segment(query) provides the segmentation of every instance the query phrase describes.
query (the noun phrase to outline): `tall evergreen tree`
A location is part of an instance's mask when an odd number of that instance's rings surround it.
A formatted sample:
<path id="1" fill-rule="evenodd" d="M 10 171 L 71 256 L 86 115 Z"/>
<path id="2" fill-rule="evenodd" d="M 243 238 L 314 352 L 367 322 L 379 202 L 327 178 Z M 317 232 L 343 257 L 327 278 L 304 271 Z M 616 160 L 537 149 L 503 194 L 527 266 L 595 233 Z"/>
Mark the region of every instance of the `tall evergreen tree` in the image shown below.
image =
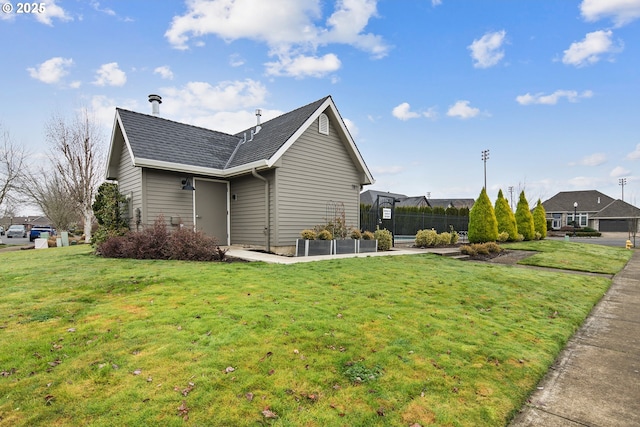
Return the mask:
<path id="1" fill-rule="evenodd" d="M 546 238 L 547 234 L 547 227 L 546 212 L 539 198 L 537 204 L 533 212 L 534 227 L 535 232 L 540 233 L 542 239 Z"/>
<path id="2" fill-rule="evenodd" d="M 498 225 L 498 233 L 507 232 L 509 236 L 508 240 L 513 241 L 517 239 L 518 234 L 515 216 L 508 202 L 503 195 L 502 190 L 499 190 L 494 209 Z"/>
<path id="3" fill-rule="evenodd" d="M 488 196 L 485 189 L 483 188 L 478 199 L 475 202 L 469 214 L 469 226 L 468 235 L 470 243 L 476 243 L 496 241 L 498 236 L 498 226 L 494 209 Z"/>
<path id="4" fill-rule="evenodd" d="M 527 200 L 524 191 L 521 191 L 515 214 L 516 221 L 518 233 L 524 237 L 524 240 L 533 240 L 535 236 L 534 220 Z"/>

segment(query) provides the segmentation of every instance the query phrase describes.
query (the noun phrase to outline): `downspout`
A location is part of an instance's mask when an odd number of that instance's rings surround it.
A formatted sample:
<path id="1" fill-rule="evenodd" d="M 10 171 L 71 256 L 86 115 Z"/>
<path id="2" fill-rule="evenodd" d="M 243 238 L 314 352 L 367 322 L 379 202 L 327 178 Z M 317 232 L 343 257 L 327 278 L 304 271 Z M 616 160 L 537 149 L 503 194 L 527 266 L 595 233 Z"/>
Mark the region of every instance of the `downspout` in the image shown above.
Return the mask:
<path id="1" fill-rule="evenodd" d="M 261 180 L 265 183 L 265 225 L 264 229 L 265 237 L 265 248 L 267 252 L 271 252 L 270 247 L 270 228 L 269 230 L 270 222 L 270 210 L 269 208 L 270 204 L 269 183 L 268 179 L 262 176 L 257 173 L 256 168 L 253 168 L 251 172 L 254 177 Z"/>

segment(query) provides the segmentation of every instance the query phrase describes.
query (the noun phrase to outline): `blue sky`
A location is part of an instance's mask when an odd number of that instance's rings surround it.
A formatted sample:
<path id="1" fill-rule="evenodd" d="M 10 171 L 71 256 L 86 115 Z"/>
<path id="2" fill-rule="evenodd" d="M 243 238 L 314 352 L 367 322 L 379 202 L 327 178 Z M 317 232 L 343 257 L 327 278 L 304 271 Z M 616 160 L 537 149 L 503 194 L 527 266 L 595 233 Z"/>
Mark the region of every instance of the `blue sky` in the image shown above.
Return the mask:
<path id="1" fill-rule="evenodd" d="M 640 163 L 640 0 L 400 0 L 277 0 L 101 1 L 46 0 L 41 9 L 17 14 L 18 2 L 4 2 L 0 20 L 2 71 L 0 82 L 0 125 L 18 142 L 30 148 L 34 165 L 45 160 L 44 124 L 55 114 L 72 115 L 77 108 L 90 107 L 104 128 L 105 151 L 109 140 L 116 106 L 150 114 L 147 94 L 162 95 L 161 116 L 235 134 L 255 123 L 254 109 L 263 109 L 263 121 L 331 94 L 377 182 L 369 189 L 440 198 L 477 198 L 484 181 L 481 151 L 490 150 L 486 166 L 488 194 L 494 201 L 499 189 L 524 189 L 530 201 L 549 198 L 561 191 L 594 189 L 621 199 L 620 178 L 626 178 L 624 201 L 639 205 Z"/>

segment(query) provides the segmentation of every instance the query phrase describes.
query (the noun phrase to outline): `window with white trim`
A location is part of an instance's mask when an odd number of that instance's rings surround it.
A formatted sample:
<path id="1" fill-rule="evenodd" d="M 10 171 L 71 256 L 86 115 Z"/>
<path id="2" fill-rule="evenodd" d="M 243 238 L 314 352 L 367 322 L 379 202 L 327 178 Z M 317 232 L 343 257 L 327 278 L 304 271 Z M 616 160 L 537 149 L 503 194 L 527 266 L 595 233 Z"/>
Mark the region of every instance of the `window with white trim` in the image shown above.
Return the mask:
<path id="1" fill-rule="evenodd" d="M 327 115 L 323 113 L 319 115 L 319 133 L 326 135 L 329 135 L 329 120 Z"/>

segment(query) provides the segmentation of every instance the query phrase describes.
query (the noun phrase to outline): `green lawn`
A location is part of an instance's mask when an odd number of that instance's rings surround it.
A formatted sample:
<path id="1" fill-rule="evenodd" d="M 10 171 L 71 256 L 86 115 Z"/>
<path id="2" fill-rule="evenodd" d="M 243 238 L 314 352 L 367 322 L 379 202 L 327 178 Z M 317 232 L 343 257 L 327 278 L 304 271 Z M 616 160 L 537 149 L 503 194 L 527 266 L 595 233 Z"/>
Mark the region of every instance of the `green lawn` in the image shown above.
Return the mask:
<path id="1" fill-rule="evenodd" d="M 424 426 L 502 426 L 518 410 L 564 345 L 611 283 L 607 278 L 460 261 L 429 255 L 345 259 L 283 266 L 258 263 L 201 263 L 104 259 L 94 257 L 87 246 L 0 254 L 0 426 L 129 426 L 148 425 L 177 426 L 408 426 L 416 422 Z M 604 248 L 605 253 L 620 253 L 618 248 Z"/>

